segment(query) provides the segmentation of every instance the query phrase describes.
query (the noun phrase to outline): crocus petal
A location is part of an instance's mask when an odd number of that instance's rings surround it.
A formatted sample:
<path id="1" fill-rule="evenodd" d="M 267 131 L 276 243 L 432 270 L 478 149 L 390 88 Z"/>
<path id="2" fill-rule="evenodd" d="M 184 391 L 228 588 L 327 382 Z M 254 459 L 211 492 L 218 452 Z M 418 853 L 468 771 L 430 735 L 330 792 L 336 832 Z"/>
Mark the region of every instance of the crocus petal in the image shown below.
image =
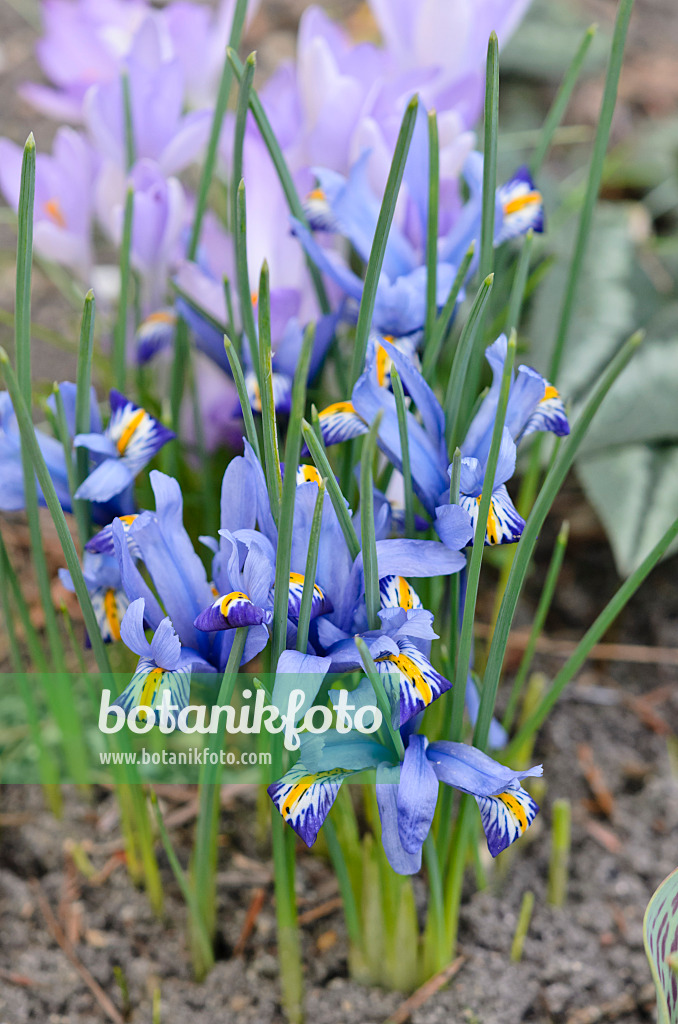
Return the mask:
<path id="1" fill-rule="evenodd" d="M 433 766 L 437 776 L 441 781 L 461 791 L 478 797 L 495 796 L 519 784 L 522 779 L 543 774 L 542 766 L 538 765 L 523 771 L 515 771 L 501 764 L 480 750 L 467 744 L 444 741 L 429 744 L 426 753 Z"/>
<path id="2" fill-rule="evenodd" d="M 439 784 L 436 774 L 426 756 L 427 739 L 419 735 L 412 736 L 406 749 L 400 773 L 400 782 L 397 793 L 398 827 L 401 844 L 407 853 L 414 854 L 420 851 L 431 827 L 436 807 Z"/>
<path id="3" fill-rule="evenodd" d="M 520 837 L 533 822 L 539 809 L 538 805 L 526 791 L 519 786 L 492 797 L 476 797 L 490 853 L 494 858 Z"/>
<path id="4" fill-rule="evenodd" d="M 304 576 L 299 573 L 290 572 L 289 583 L 288 615 L 293 619 L 298 620 L 300 612 L 304 583 Z M 313 586 L 313 592 L 310 615 L 312 619 L 320 615 L 332 613 L 333 605 L 316 582 Z"/>
<path id="5" fill-rule="evenodd" d="M 137 406 L 113 388 L 110 393 L 110 401 L 112 414 L 107 429 L 107 435 L 115 445 L 119 456 L 128 465 L 132 475 L 136 475 L 151 459 L 164 444 L 175 438 L 174 432 L 165 427 L 142 408 Z"/>
<path id="6" fill-rule="evenodd" d="M 120 626 L 120 637 L 128 648 L 141 657 L 151 657 L 151 647 L 145 635 L 144 624 L 145 601 L 141 596 L 130 603 Z"/>
<path id="7" fill-rule="evenodd" d="M 79 487 L 75 494 L 75 498 L 99 502 L 106 502 L 123 491 L 132 483 L 134 478 L 131 469 L 123 460 L 109 458 L 95 468 Z"/>
<path id="8" fill-rule="evenodd" d="M 302 690 L 305 698 L 301 708 L 295 713 L 295 724 L 303 717 L 306 711 L 311 707 L 325 676 L 330 669 L 332 659 L 303 654 L 297 651 L 287 650 L 282 653 L 278 662 L 272 696 L 272 702 L 284 715 L 287 711 L 289 698 L 293 690 Z"/>
<path id="9" fill-rule="evenodd" d="M 394 871 L 399 874 L 408 875 L 417 873 L 421 866 L 421 848 L 413 853 L 408 853 L 403 847 L 399 833 L 398 797 L 401 768 L 384 763 L 377 768 L 377 780 L 375 789 L 382 830 L 382 844 L 387 858 Z"/>
<path id="10" fill-rule="evenodd" d="M 544 232 L 544 212 L 542 195 L 536 187 L 527 167 L 521 167 L 514 176 L 497 189 L 497 199 L 501 214 L 496 225 L 494 243 L 496 247 L 507 240 L 525 233 L 530 229 L 537 233 Z"/>
<path id="11" fill-rule="evenodd" d="M 391 574 L 380 578 L 379 584 L 381 603 L 381 608 L 401 608 L 406 610 L 423 608 L 421 600 L 414 589 L 404 576 Z"/>
<path id="12" fill-rule="evenodd" d="M 334 403 L 322 410 L 318 416 L 325 447 L 344 441 L 352 439 L 367 433 L 369 428 L 365 421 L 359 416 L 351 402 L 346 401 Z"/>
<path id="13" fill-rule="evenodd" d="M 338 769 L 312 774 L 308 772 L 301 762 L 297 762 L 279 781 L 269 786 L 267 792 L 282 816 L 307 846 L 311 847 L 315 842 L 319 831 L 333 804 L 343 780 L 351 773 Z"/>
<path id="14" fill-rule="evenodd" d="M 485 544 L 490 546 L 506 543 L 513 543 L 519 540 L 525 525 L 525 521 L 518 513 L 509 496 L 505 485 L 501 485 L 494 491 L 492 496 L 485 539 Z M 463 494 L 460 498 L 460 505 L 467 511 L 473 526 L 474 534 L 478 516 L 480 498 L 470 497 Z"/>
<path id="15" fill-rule="evenodd" d="M 166 670 L 174 670 L 178 665 L 181 652 L 181 644 L 175 632 L 169 617 L 165 617 L 158 626 L 151 641 L 151 655 L 158 666 Z"/>

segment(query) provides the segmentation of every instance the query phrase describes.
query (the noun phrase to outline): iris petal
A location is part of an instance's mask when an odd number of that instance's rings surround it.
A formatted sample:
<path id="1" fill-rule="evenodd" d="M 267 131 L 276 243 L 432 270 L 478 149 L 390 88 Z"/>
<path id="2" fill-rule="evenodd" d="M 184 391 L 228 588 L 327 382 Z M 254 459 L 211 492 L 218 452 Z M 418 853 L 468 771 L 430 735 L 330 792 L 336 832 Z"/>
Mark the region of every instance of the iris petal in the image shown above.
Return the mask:
<path id="1" fill-rule="evenodd" d="M 235 591 L 224 595 L 220 595 L 212 605 L 202 611 L 196 618 L 194 624 L 198 630 L 211 631 L 266 624 L 270 622 L 272 617 L 271 612 L 264 609 L 254 604 L 244 592 Z"/>
<path id="2" fill-rule="evenodd" d="M 368 432 L 368 427 L 364 420 L 359 416 L 351 402 L 336 402 L 318 413 L 324 444 L 328 446 L 360 436 Z"/>
<path id="3" fill-rule="evenodd" d="M 338 794 L 342 781 L 352 773 L 341 769 L 336 769 L 310 774 L 301 762 L 297 762 L 279 781 L 269 786 L 267 791 L 273 802 L 285 820 L 309 848 L 315 843 L 318 833 Z"/>
<path id="4" fill-rule="evenodd" d="M 515 508 L 508 494 L 506 487 L 502 484 L 493 491 L 485 539 L 485 544 L 491 546 L 508 543 L 513 543 L 519 540 L 525 526 L 525 522 Z M 480 501 L 480 497 L 460 495 L 460 504 L 467 512 L 472 522 L 474 533 L 477 522 Z"/>
<path id="5" fill-rule="evenodd" d="M 476 797 L 490 853 L 494 858 L 509 846 L 526 831 L 538 813 L 539 807 L 529 794 L 521 786 L 510 788 L 494 797 Z"/>

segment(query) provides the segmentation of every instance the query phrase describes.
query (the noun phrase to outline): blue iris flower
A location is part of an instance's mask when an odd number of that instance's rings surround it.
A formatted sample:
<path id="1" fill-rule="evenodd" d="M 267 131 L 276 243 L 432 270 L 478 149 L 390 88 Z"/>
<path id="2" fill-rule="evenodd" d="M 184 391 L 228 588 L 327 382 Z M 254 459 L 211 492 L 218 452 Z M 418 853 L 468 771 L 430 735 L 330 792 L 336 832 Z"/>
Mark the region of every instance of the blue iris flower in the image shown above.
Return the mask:
<path id="1" fill-rule="evenodd" d="M 8 392 L 0 392 L 0 509 L 4 511 L 17 511 L 25 508 L 24 484 L 21 455 L 20 432 L 11 400 Z M 35 435 L 64 512 L 72 512 L 65 455 L 62 444 L 56 439 L 37 429 Z M 71 439 L 75 433 L 75 412 L 76 386 L 70 382 L 61 382 L 60 387 L 68 433 Z M 101 431 L 101 422 L 95 393 L 92 388 L 90 407 L 90 429 L 97 432 Z M 50 396 L 48 403 L 55 412 L 55 396 Z M 40 504 L 44 504 L 44 499 L 36 482 Z"/>
<path id="2" fill-rule="evenodd" d="M 284 818 L 308 846 L 312 846 L 344 780 L 366 769 L 376 770 L 376 794 L 382 828 L 382 841 L 387 858 L 397 874 L 414 874 L 421 868 L 423 844 L 429 832 L 435 812 L 440 781 L 474 797 L 478 805 L 490 853 L 496 856 L 514 842 L 532 824 L 539 807 L 521 785 L 523 778 L 542 775 L 542 765 L 516 772 L 502 765 L 483 752 L 469 745 L 442 741 L 430 744 L 425 736 L 415 733 L 404 735 L 405 753 L 402 763 L 395 760 L 393 751 L 373 736 L 353 731 L 343 734 L 335 729 L 318 736 L 302 736 L 300 759 L 282 778 L 268 788 L 269 795 Z M 356 709 L 375 703 L 370 683 L 365 679 L 348 695 L 350 705 Z M 339 691 L 331 689 L 330 696 L 336 705 Z"/>
<path id="3" fill-rule="evenodd" d="M 278 412 L 287 413 L 290 409 L 293 378 L 302 349 L 304 329 L 295 312 L 299 304 L 297 289 L 273 289 L 270 298 L 272 338 L 273 387 L 275 407 Z M 201 287 L 197 287 L 195 297 L 184 293 L 177 298 L 176 309 L 191 327 L 197 348 L 230 377 L 231 370 L 224 346 L 224 334 L 228 332 L 226 325 L 200 306 Z M 137 334 L 137 358 L 140 363 L 146 363 L 159 352 L 172 345 L 176 326 L 176 313 L 171 310 L 160 310 L 151 314 L 141 325 Z M 332 313 L 318 318 L 309 366 L 308 381 L 312 381 L 321 368 L 335 332 L 339 314 Z M 261 413 L 261 398 L 248 344 L 244 337 L 241 355 L 244 366 L 246 386 L 253 410 Z M 195 267 L 197 281 L 212 291 L 212 285 L 223 291 L 221 284 L 215 281 L 205 269 Z M 254 300 L 256 328 L 256 296 Z"/>
<path id="4" fill-rule="evenodd" d="M 381 205 L 370 187 L 367 170 L 370 153 L 365 150 L 352 167 L 347 178 L 331 170 L 313 168 L 318 184 L 308 198 L 306 210 L 312 229 L 339 233 L 348 239 L 359 256 L 366 262 L 369 258 Z M 424 247 L 412 243 L 404 231 L 392 224 L 388 238 L 375 301 L 373 327 L 380 332 L 398 337 L 412 334 L 423 329 L 426 315 L 426 268 Z M 483 159 L 480 153 L 471 153 L 466 160 L 463 173 L 469 190 L 469 197 L 449 232 L 438 240 L 437 288 L 436 303 L 439 310 L 444 305 L 459 267 L 471 243 L 479 239 L 482 208 Z M 522 168 L 496 191 L 495 246 L 532 228 L 540 233 L 544 226 L 542 198 L 526 168 Z M 428 141 L 424 108 L 421 104 L 406 166 L 405 178 L 419 222 L 416 234 L 419 239 L 426 239 L 428 195 Z M 293 219 L 293 229 L 309 257 L 340 286 L 349 298 L 358 304 L 362 298 L 363 281 L 336 254 L 322 247 L 310 231 L 298 221 Z M 477 252 L 467 274 L 473 274 L 478 258 Z"/>
<path id="5" fill-rule="evenodd" d="M 129 604 L 128 598 L 123 588 L 118 561 L 110 554 L 93 553 L 86 550 L 83 561 L 82 571 L 102 637 L 105 642 L 115 642 L 121 640 L 121 622 Z M 58 574 L 62 584 L 69 591 L 76 592 L 69 570 L 61 568 Z"/>
<path id="6" fill-rule="evenodd" d="M 191 671 L 196 668 L 206 672 L 215 670 L 197 651 L 184 646 L 177 635 L 169 617 L 164 617 L 158 622 L 150 644 L 146 636 L 144 626 L 146 616 L 144 598 L 138 598 L 131 602 L 121 624 L 122 638 L 128 648 L 140 657 L 132 680 L 110 707 L 120 707 L 127 714 L 131 708 L 142 706 L 157 709 L 162 702 L 165 693 L 169 694 L 169 703 L 175 705 L 178 712 L 187 707 L 189 702 Z"/>
<path id="7" fill-rule="evenodd" d="M 394 345 L 382 338 L 378 344 L 371 342 L 366 369 L 353 390 L 350 403 L 336 403 L 321 412 L 319 418 L 326 444 L 363 434 L 381 409 L 382 417 L 378 443 L 398 470 L 402 469 L 402 456 L 395 398 L 388 389 L 379 386 L 377 367 L 378 348 L 382 348 L 396 366 L 418 412 L 418 419 L 408 410 L 407 420 L 413 488 L 430 516 L 443 543 L 458 550 L 459 515 L 457 506 L 449 503 L 449 480 L 451 469 L 447 456 L 444 412 L 434 393 L 412 362 Z M 522 534 L 524 522 L 513 505 L 505 485 L 515 469 L 517 443 L 533 432 L 547 430 L 561 436 L 570 432 L 563 402 L 555 388 L 531 367 L 520 365 L 511 382 L 506 419 L 494 481 L 492 499 L 485 544 L 515 543 Z M 474 418 L 461 445 L 462 458 L 459 505 L 464 509 L 475 529 L 496 412 L 507 346 L 506 335 L 501 335 L 485 352 L 493 373 L 493 383 Z"/>
<path id="8" fill-rule="evenodd" d="M 131 493 L 135 477 L 148 463 L 164 444 L 177 436 L 147 412 L 113 388 L 110 393 L 111 418 L 105 430 L 76 435 L 73 442 L 76 447 L 85 447 L 92 455 L 96 466 L 76 491 L 75 497 L 97 502 L 107 502 L 119 495 L 127 496 L 128 500 L 122 499 L 124 504 L 131 503 Z"/>

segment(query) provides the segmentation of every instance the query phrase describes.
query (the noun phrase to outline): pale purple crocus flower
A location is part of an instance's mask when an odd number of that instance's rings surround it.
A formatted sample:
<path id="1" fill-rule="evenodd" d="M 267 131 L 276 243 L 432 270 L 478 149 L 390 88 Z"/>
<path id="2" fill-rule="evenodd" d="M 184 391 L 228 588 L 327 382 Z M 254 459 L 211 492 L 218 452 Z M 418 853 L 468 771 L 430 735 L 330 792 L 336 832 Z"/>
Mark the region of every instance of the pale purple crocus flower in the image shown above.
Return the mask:
<path id="1" fill-rule="evenodd" d="M 100 222 L 117 246 L 122 240 L 126 189 L 128 182 L 134 190 L 132 225 L 131 260 L 142 281 L 142 310 L 145 316 L 165 302 L 169 276 L 176 269 L 183 254 L 183 238 L 188 216 L 186 199 L 182 184 L 174 177 L 166 177 L 155 162 L 149 159 L 142 159 L 134 166 L 128 178 L 114 162 L 106 162 L 99 176 L 96 193 L 97 212 Z"/>
<path id="2" fill-rule="evenodd" d="M 82 121 L 82 106 L 86 92 L 94 84 L 114 80 L 119 74 L 121 60 L 129 50 L 135 33 L 149 11 L 148 4 L 138 0 L 66 0 L 43 0 L 41 6 L 44 34 L 36 46 L 36 55 L 43 71 L 54 88 L 36 83 L 26 83 L 20 87 L 20 95 L 41 112 L 56 119 L 77 122 Z"/>
<path id="3" fill-rule="evenodd" d="M 135 159 L 149 158 L 156 161 L 165 175 L 176 174 L 198 157 L 207 140 L 212 116 L 208 109 L 184 113 L 186 94 L 185 76 L 179 58 L 165 55 L 161 30 L 156 20 L 150 16 L 142 24 L 135 35 L 129 54 L 121 66 L 128 76 Z M 104 157 L 122 167 L 126 165 L 124 110 L 122 81 L 120 75 L 112 80 L 92 87 L 84 98 L 84 119 L 94 144 Z"/>
<path id="4" fill-rule="evenodd" d="M 465 93 L 466 102 L 454 105 L 463 115 L 464 127 L 471 127 L 480 113 L 484 82 L 484 66 L 490 32 L 495 31 L 502 46 L 516 28 L 532 0 L 420 0 L 415 5 L 408 0 L 367 0 L 380 29 L 386 52 L 401 71 L 425 68 L 435 70 L 437 80 L 434 87 L 440 94 L 449 89 L 450 100 L 455 86 Z"/>
<path id="5" fill-rule="evenodd" d="M 36 252 L 46 259 L 68 267 L 84 280 L 89 276 L 92 258 L 91 243 L 94 184 L 98 159 L 85 137 L 71 128 L 64 126 L 57 131 L 54 141 L 52 154 L 38 153 L 36 161 L 33 244 Z M 0 189 L 11 208 L 18 209 L 23 149 L 3 137 L 0 141 Z"/>
<path id="6" fill-rule="evenodd" d="M 458 177 L 475 140 L 471 129 L 477 120 L 482 100 L 487 39 L 494 28 L 505 43 L 530 0 L 426 0 L 421 6 L 405 0 L 373 0 L 371 5 L 385 39 L 383 48 L 369 43 L 354 44 L 347 32 L 316 7 L 307 8 L 300 22 L 296 63 L 282 65 L 262 91 L 262 99 L 292 171 L 307 190 L 313 188 L 308 169 L 317 164 L 346 175 L 364 150 L 369 150 L 368 179 L 377 196 L 383 192 L 402 116 L 413 93 L 418 93 L 423 107 L 438 111 L 441 177 L 441 232 L 447 232 L 459 208 Z M 402 229 L 413 217 L 407 203 L 405 190 L 397 208 L 396 222 Z M 417 126 L 417 132 L 426 132 L 425 121 Z M 451 55 L 461 51 L 463 60 Z M 436 38 L 432 49 L 429 37 Z"/>
<path id="7" fill-rule="evenodd" d="M 165 59 L 177 58 L 184 76 L 188 107 L 199 108 L 208 105 L 213 98 L 223 63 L 236 0 L 222 0 L 215 12 L 202 4 L 186 2 L 171 3 L 159 10 L 142 0 L 43 0 L 41 7 L 44 32 L 36 47 L 36 56 L 46 77 L 53 86 L 27 82 L 19 88 L 21 95 L 37 109 L 51 118 L 73 122 L 82 121 L 84 97 L 91 86 L 115 81 L 119 76 L 123 61 L 131 51 L 136 33 L 149 16 L 156 24 Z M 259 7 L 259 0 L 248 3 L 248 21 Z"/>

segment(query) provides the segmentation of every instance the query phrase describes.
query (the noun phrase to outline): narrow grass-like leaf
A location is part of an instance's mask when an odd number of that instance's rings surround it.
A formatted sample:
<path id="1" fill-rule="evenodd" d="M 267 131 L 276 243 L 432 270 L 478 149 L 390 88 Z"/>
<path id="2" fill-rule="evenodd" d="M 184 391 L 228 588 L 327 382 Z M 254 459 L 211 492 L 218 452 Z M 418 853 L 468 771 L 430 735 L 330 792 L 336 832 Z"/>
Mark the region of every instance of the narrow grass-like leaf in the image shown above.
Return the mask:
<path id="1" fill-rule="evenodd" d="M 323 446 L 316 436 L 310 424 L 304 420 L 302 424 L 303 436 L 313 461 L 321 476 L 326 479 L 328 491 L 337 516 L 352 559 L 356 558 L 360 550 L 360 544 L 348 510 L 346 500 L 340 488 L 330 464 Z"/>
<path id="2" fill-rule="evenodd" d="M 382 714 L 383 724 L 386 728 L 398 760 L 402 763 L 404 756 L 404 744 L 399 730 L 394 728 L 392 722 L 392 708 L 381 677 L 371 656 L 364 639 L 360 636 L 356 636 L 355 641 L 365 672 L 372 687 L 379 708 Z"/>
<path id="3" fill-rule="evenodd" d="M 48 672 L 48 661 L 44 652 L 42 639 L 32 623 L 28 606 L 23 594 L 15 571 L 10 560 L 1 531 L 0 532 L 0 560 L 4 566 L 2 587 L 4 592 L 8 586 L 11 593 L 11 599 L 12 607 L 18 614 L 25 638 L 26 645 L 31 654 L 31 661 L 37 669 L 44 673 Z"/>
<path id="4" fill-rule="evenodd" d="M 260 277 L 258 309 L 259 327 L 259 377 L 265 474 L 272 514 L 277 524 L 279 520 L 282 495 L 282 484 L 275 403 L 274 398 L 271 337 L 270 291 L 268 265 L 264 260 Z"/>
<path id="5" fill-rule="evenodd" d="M 94 340 L 95 310 L 95 297 L 91 288 L 86 295 L 83 310 L 78 351 L 76 380 L 75 434 L 86 433 L 91 430 L 91 401 L 90 397 Z M 77 447 L 75 454 L 76 483 L 79 486 L 89 473 L 89 462 L 87 448 Z M 90 531 L 90 513 L 89 502 L 80 500 L 73 503 L 76 516 L 82 516 L 88 535 Z"/>
<path id="6" fill-rule="evenodd" d="M 72 444 L 68 429 L 62 395 L 59 385 L 55 382 L 53 389 L 56 409 L 55 422 L 58 439 L 61 443 L 63 448 L 69 491 L 75 516 L 80 544 L 82 551 L 89 538 L 88 521 L 83 515 L 83 511 L 79 502 L 75 502 L 73 496 L 78 487 Z"/>
<path id="7" fill-rule="evenodd" d="M 174 347 L 170 386 L 170 421 L 172 430 L 177 434 L 180 430 L 180 417 L 188 366 L 190 350 L 187 322 L 180 315 L 177 319 L 174 337 Z M 178 456 L 178 445 L 171 445 L 168 450 L 171 460 L 174 464 L 176 472 Z"/>
<path id="8" fill-rule="evenodd" d="M 323 835 L 327 844 L 329 854 L 342 898 L 346 928 L 350 942 L 355 949 L 361 949 L 363 942 L 363 931 L 361 925 L 358 904 L 351 878 L 349 867 L 331 815 L 326 818 L 323 827 Z"/>
<path id="9" fill-rule="evenodd" d="M 467 381 L 467 373 L 475 342 L 493 283 L 494 275 L 490 274 L 482 283 L 475 298 L 462 332 L 456 349 L 445 396 L 444 405 L 448 436 L 448 449 L 451 454 L 460 442 L 462 398 Z"/>
<path id="10" fill-rule="evenodd" d="M 244 73 L 239 83 L 239 88 L 233 144 L 233 163 L 231 179 L 232 183 L 240 182 L 243 178 L 243 158 L 244 144 L 249 106 L 249 98 L 256 68 L 256 55 L 253 51 L 247 58 L 244 67 Z M 235 190 L 231 190 L 231 222 L 235 224 L 236 214 L 235 204 L 236 196 Z"/>
<path id="11" fill-rule="evenodd" d="M 197 899 L 180 864 L 167 830 L 160 810 L 155 792 L 151 790 L 150 796 L 161 841 L 176 881 L 185 900 L 191 919 L 191 933 L 193 941 L 200 946 L 200 953 L 203 963 L 210 966 L 214 963 L 214 956 L 209 938 L 202 919 Z"/>
<path id="12" fill-rule="evenodd" d="M 15 314 L 16 394 L 23 399 L 29 422 L 32 402 L 31 375 L 31 300 L 33 221 L 36 157 L 34 137 L 31 132 L 25 144 L 22 163 L 18 212 Z M 63 645 L 51 596 L 50 584 L 39 518 L 34 468 L 27 443 L 22 440 L 21 450 L 24 485 L 24 499 L 34 568 L 44 615 L 53 668 L 62 670 L 65 666 Z M 31 438 L 37 448 L 37 442 L 31 422 Z"/>
<path id="13" fill-rule="evenodd" d="M 529 674 L 539 638 L 543 630 L 552 601 L 562 565 L 569 535 L 569 524 L 566 520 L 562 525 L 557 538 L 534 618 L 527 644 L 512 686 L 502 723 L 507 732 L 512 726 L 525 682 Z"/>
<path id="14" fill-rule="evenodd" d="M 382 416 L 380 409 L 362 443 L 360 474 L 360 517 L 366 609 L 369 629 L 378 629 L 380 624 L 379 613 L 381 606 L 377 557 L 374 515 L 373 474 L 373 462 L 376 451 L 377 439 Z"/>
<path id="15" fill-rule="evenodd" d="M 461 628 L 457 654 L 455 681 L 452 693 L 453 711 L 453 722 L 457 730 L 462 716 L 473 640 L 473 627 L 480 574 L 488 521 L 491 508 L 495 477 L 505 420 L 516 349 L 516 340 L 514 331 L 508 341 L 506 360 L 505 359 L 490 449 L 486 466 L 474 538 L 467 570 L 467 582 Z M 456 741 L 462 740 L 458 732 L 451 737 Z"/>
<path id="16" fill-rule="evenodd" d="M 0 371 L 7 385 L 16 415 L 23 446 L 26 450 L 54 523 L 81 608 L 98 666 L 102 673 L 110 673 L 110 665 L 84 579 L 75 547 L 52 481 L 36 438 L 30 414 L 19 388 L 17 377 L 9 362 L 6 352 L 0 347 Z"/>
<path id="17" fill-rule="evenodd" d="M 409 444 L 409 438 L 407 426 L 407 412 L 403 385 L 397 369 L 394 364 L 391 369 L 391 382 L 396 404 L 402 460 L 402 473 L 404 485 L 405 520 L 405 537 L 414 537 L 415 533 L 414 495 L 413 490 Z"/>
<path id="18" fill-rule="evenodd" d="M 464 282 L 475 251 L 475 239 L 470 245 L 460 265 L 442 311 L 436 320 L 429 335 L 425 340 L 425 346 L 422 367 L 422 374 L 430 382 L 437 365 L 439 355 L 454 313 L 461 288 Z"/>
<path id="19" fill-rule="evenodd" d="M 551 686 L 536 709 L 530 716 L 511 743 L 511 749 L 517 748 L 521 742 L 529 738 L 542 725 L 566 686 L 586 661 L 592 648 L 600 641 L 614 621 L 651 571 L 664 555 L 678 534 L 678 518 L 666 532 L 631 576 L 626 579 L 578 644 L 574 652 L 557 674 Z"/>
<path id="20" fill-rule="evenodd" d="M 309 325 L 304 334 L 303 343 L 293 382 L 292 399 L 285 450 L 285 469 L 279 518 L 274 591 L 274 614 L 272 648 L 272 663 L 274 671 L 286 644 L 289 592 L 289 577 L 296 491 L 296 476 L 302 444 L 301 438 L 308 372 L 315 333 L 315 325 Z"/>
<path id="21" fill-rule="evenodd" d="M 16 586 L 16 579 L 0 532 L 0 597 L 11 659 L 26 711 L 26 718 L 31 738 L 38 752 L 38 764 L 41 782 L 52 812 L 57 816 L 61 815 L 62 805 L 60 790 L 54 783 L 58 776 L 57 765 L 46 745 L 44 735 L 44 724 L 40 719 L 34 693 L 30 683 L 26 678 L 24 661 L 17 637 L 11 595 L 12 585 L 10 577 L 14 574 L 14 582 Z M 26 638 L 30 647 L 30 634 L 26 634 Z M 30 659 L 35 660 L 32 649 Z"/>
<path id="22" fill-rule="evenodd" d="M 498 38 L 494 30 L 490 35 L 487 52 L 485 101 L 484 112 L 484 152 L 480 254 L 479 271 L 481 279 L 485 278 L 493 271 L 494 255 L 494 235 L 496 192 L 499 80 Z"/>
<path id="23" fill-rule="evenodd" d="M 246 198 L 244 181 L 240 180 L 235 196 L 235 217 L 233 233 L 236 262 L 236 272 L 242 324 L 249 348 L 253 369 L 261 386 L 260 373 L 258 343 L 254 317 L 247 258 L 246 221 Z"/>
<path id="24" fill-rule="evenodd" d="M 552 143 L 556 132 L 562 120 L 579 77 L 590 46 L 598 28 L 594 24 L 588 28 L 572 61 L 567 71 L 550 108 L 541 131 L 539 141 L 530 161 L 530 169 L 533 175 L 537 175 L 541 168 Z"/>
<path id="25" fill-rule="evenodd" d="M 366 271 L 355 336 L 351 381 L 355 385 L 363 370 L 369 333 L 371 329 L 377 290 L 389 235 L 416 120 L 419 99 L 416 95 L 410 101 L 405 112 L 398 137 L 381 205 Z"/>
<path id="26" fill-rule="evenodd" d="M 312 519 L 307 558 L 305 568 L 304 581 L 298 621 L 297 638 L 297 650 L 302 653 L 306 653 L 307 647 L 316 572 L 324 503 L 327 485 L 327 481 L 322 479 L 319 486 Z"/>
<path id="27" fill-rule="evenodd" d="M 207 748 L 209 755 L 201 771 L 199 790 L 199 806 L 196 824 L 196 834 L 191 873 L 197 920 L 202 927 L 191 933 L 192 951 L 195 974 L 198 978 L 204 977 L 214 961 L 210 942 L 216 925 L 216 864 L 219 806 L 219 785 L 223 769 L 220 760 L 213 761 L 212 754 L 217 754 L 223 747 L 224 738 L 223 731 L 210 733 Z M 224 673 L 222 677 L 215 705 L 220 707 L 231 704 L 248 633 L 248 627 L 240 627 L 236 630 Z M 208 950 L 204 949 L 202 932 L 207 940 Z"/>
<path id="28" fill-rule="evenodd" d="M 529 567 L 538 536 L 552 503 L 571 467 L 578 449 L 595 414 L 612 385 L 636 352 L 643 338 L 641 331 L 629 339 L 605 370 L 575 423 L 566 443 L 562 447 L 544 482 L 530 514 L 518 545 L 505 592 L 500 608 L 488 657 L 474 737 L 474 743 L 483 750 L 487 742 L 508 636 L 522 586 Z"/>
<path id="29" fill-rule="evenodd" d="M 130 262 L 133 216 L 134 200 L 134 190 L 129 184 L 126 193 L 119 264 L 120 270 L 120 286 L 117 316 L 114 334 L 113 357 L 113 375 L 116 388 L 124 393 L 126 388 L 126 365 L 127 353 L 126 349 L 128 310 L 128 296 L 130 285 Z"/>
<path id="30" fill-rule="evenodd" d="M 31 403 L 31 293 L 33 232 L 33 214 L 35 187 L 36 153 L 34 136 L 30 132 L 24 148 L 22 162 L 18 211 L 15 313 L 15 344 L 17 375 L 19 386 L 29 408 Z"/>
<path id="31" fill-rule="evenodd" d="M 303 1024 L 303 974 L 294 882 L 294 861 L 286 840 L 284 821 L 275 805 L 271 804 L 271 830 L 272 838 L 279 969 L 283 1010 L 289 1024 Z"/>
<path id="32" fill-rule="evenodd" d="M 437 116 L 435 110 L 429 110 L 428 115 L 428 148 L 429 167 L 426 257 L 427 276 L 426 295 L 426 316 L 424 338 L 425 347 L 435 324 L 437 309 L 437 276 L 439 209 L 439 140 Z"/>
<path id="33" fill-rule="evenodd" d="M 230 279 L 224 275 L 223 282 L 224 293 L 227 315 L 227 333 L 230 338 L 235 338 L 235 323 L 232 290 Z"/>
<path id="34" fill-rule="evenodd" d="M 626 37 L 634 0 L 620 0 L 618 8 L 608 67 L 584 201 L 580 216 L 576 240 L 561 308 L 560 315 L 557 320 L 558 327 L 550 364 L 549 379 L 556 383 L 564 349 L 569 331 L 592 224 L 594 210 L 601 183 L 605 158 L 615 106 Z"/>
<path id="35" fill-rule="evenodd" d="M 250 402 L 241 365 L 234 345 L 230 338 L 225 335 L 224 340 L 225 349 L 240 401 L 247 438 L 257 457 L 261 462 L 260 446 Z"/>
<path id="36" fill-rule="evenodd" d="M 518 331 L 525 294 L 525 290 L 528 276 L 534 236 L 533 230 L 529 229 L 524 239 L 513 282 L 506 321 L 505 330 L 510 333 L 511 329 Z"/>
<path id="37" fill-rule="evenodd" d="M 275 168 L 291 214 L 308 228 L 308 220 L 280 146 L 256 91 L 252 89 L 249 94 L 249 104 L 256 123 Z M 322 313 L 330 313 L 331 306 L 319 271 L 313 263 L 307 259 L 310 274 Z M 239 82 L 243 80 L 244 68 L 234 50 L 229 50 L 228 54 L 231 65 Z"/>
<path id="38" fill-rule="evenodd" d="M 129 173 L 134 165 L 136 157 L 135 152 L 135 140 L 131 100 L 129 76 L 127 71 L 123 69 L 120 76 L 123 111 L 124 136 L 125 150 L 126 170 Z"/>
<path id="39" fill-rule="evenodd" d="M 228 55 L 231 48 L 235 51 L 239 47 L 246 15 L 248 0 L 237 0 L 231 25 L 229 43 L 224 61 L 215 104 L 210 133 L 196 198 L 196 204 L 192 229 L 187 255 L 189 260 L 195 259 L 199 243 L 202 224 L 206 208 L 209 189 L 214 175 L 222 127 L 228 105 L 232 79 L 232 70 Z"/>

